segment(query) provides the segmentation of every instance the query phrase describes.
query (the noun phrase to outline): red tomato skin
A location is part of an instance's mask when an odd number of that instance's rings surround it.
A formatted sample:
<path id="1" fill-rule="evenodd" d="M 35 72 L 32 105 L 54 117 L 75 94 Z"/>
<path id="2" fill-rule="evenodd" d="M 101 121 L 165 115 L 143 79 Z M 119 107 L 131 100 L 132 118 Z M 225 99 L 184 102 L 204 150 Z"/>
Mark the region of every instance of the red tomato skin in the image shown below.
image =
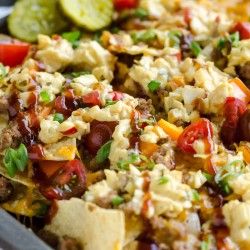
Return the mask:
<path id="1" fill-rule="evenodd" d="M 83 103 L 94 105 L 96 105 L 101 106 L 100 99 L 100 95 L 98 91 L 93 91 L 89 93 L 83 96 L 82 95 L 82 99 Z"/>
<path id="2" fill-rule="evenodd" d="M 118 125 L 118 122 L 102 122 L 95 120 L 91 122 L 90 129 L 90 133 L 88 134 L 87 135 L 85 139 L 85 146 L 91 154 L 96 155 L 97 152 L 103 144 L 104 144 L 112 138 L 113 131 L 115 130 L 116 125 Z"/>
<path id="3" fill-rule="evenodd" d="M 133 8 L 137 6 L 138 2 L 138 0 L 114 0 L 114 4 L 115 8 L 119 9 L 128 8 Z"/>
<path id="4" fill-rule="evenodd" d="M 212 126 L 209 120 L 205 119 L 206 118 L 202 118 L 197 121 L 193 123 L 187 127 L 185 129 L 181 134 L 178 139 L 178 144 L 179 148 L 186 152 L 191 153 L 196 153 L 193 147 L 193 145 L 194 141 L 200 139 L 204 139 L 208 138 L 210 140 L 208 140 L 209 142 L 213 135 L 213 133 Z"/>
<path id="5" fill-rule="evenodd" d="M 1 62 L 6 66 L 8 66 L 13 67 L 18 65 L 21 64 L 27 55 L 30 47 L 31 46 L 27 43 L 15 42 L 17 43 L 7 44 L 1 44 L 0 42 L 0 62 Z"/>
<path id="6" fill-rule="evenodd" d="M 85 168 L 81 161 L 77 159 L 69 161 L 56 171 L 48 180 L 43 182 L 42 185 L 40 182 L 40 191 L 46 198 L 54 200 L 70 199 L 72 197 L 79 197 L 83 194 L 85 190 L 86 182 L 87 177 Z M 71 185 L 70 180 L 71 182 L 72 176 L 76 176 Z M 60 188 L 66 185 L 65 189 Z"/>
<path id="7" fill-rule="evenodd" d="M 238 31 L 240 36 L 240 40 L 249 39 L 250 37 L 250 23 L 248 22 L 238 22 L 238 24 L 237 22 L 233 28 L 232 28 L 230 33 L 236 33 L 234 32 Z"/>
<path id="8" fill-rule="evenodd" d="M 184 19 L 188 26 L 189 24 L 190 26 L 191 19 L 192 21 L 192 16 L 190 8 L 186 7 L 183 11 Z"/>
<path id="9" fill-rule="evenodd" d="M 73 127 L 65 131 L 62 131 L 61 133 L 67 136 L 74 134 L 77 132 L 77 128 L 75 127 Z"/>
<path id="10" fill-rule="evenodd" d="M 226 120 L 226 121 L 230 121 L 233 122 L 233 121 L 237 122 L 240 116 L 245 112 L 247 108 L 245 103 L 241 100 L 237 98 L 233 97 L 228 97 L 225 102 L 224 107 L 223 105 L 224 112 L 224 116 Z"/>
<path id="11" fill-rule="evenodd" d="M 124 93 L 123 93 L 119 91 L 113 91 L 109 93 L 113 95 L 112 101 L 118 101 L 123 99 L 124 97 Z"/>

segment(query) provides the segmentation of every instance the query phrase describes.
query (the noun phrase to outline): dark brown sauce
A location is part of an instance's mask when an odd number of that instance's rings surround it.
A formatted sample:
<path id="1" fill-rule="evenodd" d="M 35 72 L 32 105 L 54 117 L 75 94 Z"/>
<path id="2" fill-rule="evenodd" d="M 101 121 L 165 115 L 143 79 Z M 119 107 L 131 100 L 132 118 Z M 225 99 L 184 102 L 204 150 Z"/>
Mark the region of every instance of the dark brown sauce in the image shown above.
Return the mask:
<path id="1" fill-rule="evenodd" d="M 56 214 L 58 211 L 58 206 L 57 201 L 54 200 L 51 205 L 49 210 L 45 218 L 45 224 L 50 224 L 53 218 Z"/>
<path id="2" fill-rule="evenodd" d="M 151 207 L 153 206 L 150 193 L 149 190 L 151 180 L 149 175 L 148 172 L 144 172 L 143 175 L 144 180 L 143 187 L 144 188 L 142 188 L 145 194 L 144 195 L 143 200 L 143 204 L 141 212 L 143 216 L 147 218 L 148 217 L 148 213 L 150 208 Z"/>
<path id="3" fill-rule="evenodd" d="M 130 149 L 134 149 L 139 150 L 140 146 L 140 142 L 141 142 L 139 135 L 132 135 L 129 140 L 130 141 L 130 145 L 129 147 Z"/>
<path id="4" fill-rule="evenodd" d="M 42 160 L 44 156 L 44 152 L 43 148 L 41 144 L 35 144 L 29 147 L 28 148 L 28 153 L 29 159 L 33 161 Z"/>
<path id="5" fill-rule="evenodd" d="M 138 245 L 137 250 L 157 250 L 159 249 L 157 245 L 155 243 L 151 243 L 143 242 L 139 241 Z"/>

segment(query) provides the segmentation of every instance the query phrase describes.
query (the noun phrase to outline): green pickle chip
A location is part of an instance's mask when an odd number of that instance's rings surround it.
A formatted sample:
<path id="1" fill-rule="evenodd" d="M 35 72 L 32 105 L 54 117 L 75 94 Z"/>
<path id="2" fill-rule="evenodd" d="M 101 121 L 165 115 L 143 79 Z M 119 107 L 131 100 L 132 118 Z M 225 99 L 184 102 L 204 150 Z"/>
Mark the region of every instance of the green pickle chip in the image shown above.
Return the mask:
<path id="1" fill-rule="evenodd" d="M 59 11 L 58 4 L 58 0 L 18 0 L 14 6 L 13 12 L 8 19 L 8 27 L 11 35 L 25 41 L 34 42 L 37 40 L 37 35 L 40 34 L 53 35 L 51 34 L 59 33 L 65 29 L 68 25 L 68 23 Z"/>
<path id="2" fill-rule="evenodd" d="M 66 16 L 70 19 L 78 26 L 86 29 L 90 31 L 95 31 L 103 28 L 107 26 L 111 23 L 113 10 L 113 1 L 111 0 L 59 0 L 60 5 L 63 12 Z"/>

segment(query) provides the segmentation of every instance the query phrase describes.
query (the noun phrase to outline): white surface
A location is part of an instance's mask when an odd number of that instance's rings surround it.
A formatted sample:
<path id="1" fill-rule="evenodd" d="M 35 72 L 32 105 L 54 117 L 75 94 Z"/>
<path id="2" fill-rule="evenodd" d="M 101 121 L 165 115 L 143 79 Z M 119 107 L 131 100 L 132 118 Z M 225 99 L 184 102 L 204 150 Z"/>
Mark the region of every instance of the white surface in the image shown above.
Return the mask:
<path id="1" fill-rule="evenodd" d="M 12 7 L 0 7 L 0 19 L 1 19 L 8 16 L 11 12 L 12 11 Z"/>

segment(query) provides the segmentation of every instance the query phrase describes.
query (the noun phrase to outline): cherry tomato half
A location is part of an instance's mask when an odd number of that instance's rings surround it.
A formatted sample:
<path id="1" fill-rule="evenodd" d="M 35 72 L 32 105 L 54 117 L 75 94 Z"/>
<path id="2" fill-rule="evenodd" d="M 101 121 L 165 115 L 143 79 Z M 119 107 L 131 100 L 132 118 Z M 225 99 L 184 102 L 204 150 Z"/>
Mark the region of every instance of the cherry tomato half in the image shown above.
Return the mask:
<path id="1" fill-rule="evenodd" d="M 240 116 L 245 112 L 247 108 L 246 109 L 246 104 L 241 100 L 237 98 L 233 97 L 228 97 L 225 102 L 225 103 L 223 107 L 224 111 L 224 116 L 227 122 L 228 121 L 233 122 L 237 122 Z"/>
<path id="2" fill-rule="evenodd" d="M 85 146 L 91 154 L 95 155 L 101 146 L 111 139 L 112 137 L 113 132 L 118 122 L 115 121 L 111 122 L 102 122 L 94 120 L 94 121 L 91 122 L 90 127 L 90 132 L 91 133 L 87 134 L 85 141 Z"/>
<path id="3" fill-rule="evenodd" d="M 93 91 L 83 96 L 82 99 L 83 103 L 87 104 L 96 105 L 100 106 L 101 105 L 100 100 L 100 95 L 98 91 Z"/>
<path id="4" fill-rule="evenodd" d="M 48 181 L 43 181 L 40 185 L 40 191 L 46 198 L 51 199 L 55 199 L 60 200 L 65 199 L 69 199 L 72 197 L 80 197 L 84 193 L 86 182 L 86 171 L 83 165 L 79 159 L 75 159 L 69 161 L 56 171 L 51 177 L 46 180 Z"/>
<path id="5" fill-rule="evenodd" d="M 57 112 L 65 115 L 66 116 L 70 116 L 72 112 L 78 108 L 78 104 L 74 97 L 74 95 L 72 91 L 70 90 L 66 90 L 64 94 L 66 95 L 59 96 L 56 98 L 55 103 L 55 108 Z"/>
<path id="6" fill-rule="evenodd" d="M 211 125 L 210 121 L 204 118 L 202 118 L 197 121 L 193 123 L 187 127 L 185 129 L 181 134 L 178 139 L 178 147 L 184 151 L 191 153 L 196 153 L 193 147 L 193 143 L 197 140 L 200 139 L 204 139 L 208 138 L 211 139 L 213 135 L 212 125 Z"/>
<path id="7" fill-rule="evenodd" d="M 113 101 L 118 101 L 123 99 L 124 97 L 124 93 L 123 93 L 119 91 L 111 91 L 113 92 L 108 92 L 113 95 L 112 100 Z"/>
<path id="8" fill-rule="evenodd" d="M 30 47 L 30 44 L 22 42 L 18 40 L 16 40 L 4 35 L 0 35 L 0 63 L 1 61 L 4 65 L 13 67 L 18 65 L 22 63 L 24 59 L 27 55 Z"/>
<path id="9" fill-rule="evenodd" d="M 119 9 L 126 8 L 133 8 L 137 6 L 138 2 L 138 0 L 114 0 L 114 4 L 115 8 Z"/>
<path id="10" fill-rule="evenodd" d="M 237 22 L 233 28 L 232 27 L 231 33 L 235 33 L 237 30 L 239 33 L 241 41 L 243 39 L 249 39 L 250 37 L 250 23 L 248 22 L 238 22 L 238 24 Z"/>

